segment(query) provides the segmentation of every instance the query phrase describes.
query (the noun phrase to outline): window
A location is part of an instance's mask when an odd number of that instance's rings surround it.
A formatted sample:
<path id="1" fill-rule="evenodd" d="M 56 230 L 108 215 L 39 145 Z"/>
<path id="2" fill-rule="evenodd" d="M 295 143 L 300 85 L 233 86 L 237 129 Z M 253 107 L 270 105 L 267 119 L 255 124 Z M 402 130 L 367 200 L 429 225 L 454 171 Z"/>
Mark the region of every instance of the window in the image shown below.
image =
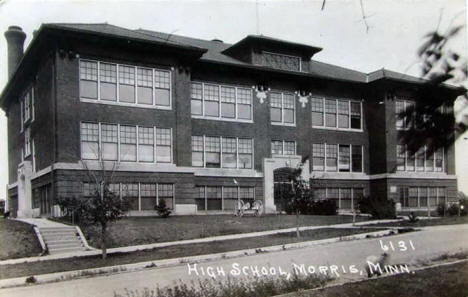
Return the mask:
<path id="1" fill-rule="evenodd" d="M 206 162 L 205 166 L 209 168 L 219 168 L 220 166 L 220 138 L 218 137 L 205 137 Z"/>
<path id="2" fill-rule="evenodd" d="M 95 160 L 99 159 L 99 125 L 96 123 L 81 123 L 81 155 L 82 159 Z"/>
<path id="3" fill-rule="evenodd" d="M 396 128 L 399 129 L 408 129 L 411 124 L 412 123 L 408 123 L 408 119 L 405 117 L 399 117 L 399 114 L 404 112 L 407 109 L 413 106 L 414 106 L 414 102 L 405 100 L 396 100 L 395 103 L 395 114 Z"/>
<path id="4" fill-rule="evenodd" d="M 141 127 L 128 125 L 88 123 L 83 122 L 81 125 L 81 151 L 82 159 L 92 160 L 96 160 L 100 159 L 108 161 L 140 162 L 161 163 L 172 162 L 172 134 L 171 129 L 167 128 Z"/>
<path id="5" fill-rule="evenodd" d="M 113 101 L 117 101 L 117 64 L 100 63 L 100 98 L 103 100 Z"/>
<path id="6" fill-rule="evenodd" d="M 98 63 L 93 61 L 89 61 L 81 60 L 80 63 L 80 96 L 83 98 L 98 99 Z"/>
<path id="7" fill-rule="evenodd" d="M 247 169 L 251 169 L 253 165 L 252 166 L 253 160 L 253 150 L 252 139 L 245 139 L 239 138 L 238 141 L 239 154 L 238 155 L 238 168 Z"/>
<path id="8" fill-rule="evenodd" d="M 252 156 L 253 152 L 252 139 L 246 139 L 230 137 L 216 137 L 192 136 L 192 166 L 196 167 L 219 168 L 221 167 L 221 162 L 223 168 L 230 168 L 251 169 L 253 158 Z"/>
<path id="9" fill-rule="evenodd" d="M 232 87 L 227 87 L 221 86 L 221 117 L 226 118 L 235 118 L 236 116 L 236 109 L 235 111 L 236 101 L 236 89 Z"/>
<path id="10" fill-rule="evenodd" d="M 135 67 L 129 66 L 119 65 L 119 96 L 120 102 L 135 103 Z"/>
<path id="11" fill-rule="evenodd" d="M 361 102 L 339 99 L 327 99 L 316 97 L 311 98 L 312 118 L 312 126 L 318 128 L 318 127 L 331 128 L 345 130 L 362 130 L 362 112 L 361 110 L 362 106 Z"/>
<path id="12" fill-rule="evenodd" d="M 158 106 L 163 106 L 170 107 L 171 103 L 170 89 L 171 83 L 170 72 L 168 71 L 156 70 L 155 68 L 154 72 L 155 92 L 155 105 Z"/>
<path id="13" fill-rule="evenodd" d="M 350 170 L 350 146 L 348 145 L 339 145 L 339 171 L 342 172 L 349 172 Z"/>
<path id="14" fill-rule="evenodd" d="M 203 99 L 202 84 L 200 83 L 192 83 L 191 86 L 191 114 L 194 115 L 203 115 L 203 104 L 202 97 Z"/>
<path id="15" fill-rule="evenodd" d="M 323 144 L 313 144 L 312 151 L 313 155 L 312 164 L 312 169 L 315 171 L 321 171 L 325 170 L 325 145 Z"/>
<path id="16" fill-rule="evenodd" d="M 270 109 L 271 121 L 272 123 L 285 124 L 293 125 L 295 122 L 295 95 L 290 93 L 270 92 L 270 98 L 271 102 Z"/>
<path id="17" fill-rule="evenodd" d="M 204 84 L 204 106 L 205 116 L 214 117 L 219 117 L 219 87 L 216 85 L 212 85 Z"/>
<path id="18" fill-rule="evenodd" d="M 225 168 L 236 168 L 237 164 L 237 142 L 236 138 L 222 138 L 222 167 Z"/>
<path id="19" fill-rule="evenodd" d="M 324 126 L 324 113 L 323 99 L 321 98 L 317 98 L 313 97 L 311 100 L 312 114 L 312 126 Z"/>
<path id="20" fill-rule="evenodd" d="M 351 188 L 340 188 L 339 207 L 341 209 L 351 209 L 351 205 L 352 195 Z"/>
<path id="21" fill-rule="evenodd" d="M 140 208 L 140 203 L 139 198 L 140 200 L 139 191 L 139 184 L 137 183 L 125 183 L 127 184 L 122 184 L 122 194 L 121 196 L 127 200 L 129 204 L 129 210 L 139 210 Z"/>
<path id="22" fill-rule="evenodd" d="M 138 130 L 138 153 L 139 161 L 142 162 L 154 162 L 154 129 L 151 127 L 139 127 Z"/>
<path id="23" fill-rule="evenodd" d="M 33 113 L 34 107 L 34 94 L 32 86 L 26 93 L 24 96 L 23 100 L 24 102 L 23 107 L 24 105 L 24 110 L 23 114 L 24 116 L 24 120 L 23 122 L 25 123 L 29 121 L 34 119 L 34 111 Z"/>
<path id="24" fill-rule="evenodd" d="M 125 65 L 108 63 L 96 61 L 80 60 L 80 98 L 85 99 L 90 99 L 109 103 L 126 105 L 147 107 L 152 106 L 156 107 L 169 108 L 171 105 L 171 72 L 163 70 Z"/>
<path id="25" fill-rule="evenodd" d="M 346 101 L 338 100 L 338 128 L 349 128 L 350 120 L 349 103 L 350 105 L 349 101 Z"/>
<path id="26" fill-rule="evenodd" d="M 204 159 L 203 155 L 204 147 L 204 141 L 203 136 L 192 136 L 192 166 L 197 167 L 203 167 L 204 165 Z"/>
<path id="27" fill-rule="evenodd" d="M 413 187 L 407 188 L 404 187 L 400 188 L 400 193 L 403 193 L 407 192 L 409 202 L 403 201 L 402 203 L 402 207 L 419 208 L 425 208 L 423 209 L 431 208 L 435 208 L 438 204 L 442 203 L 446 203 L 446 196 L 444 187 Z"/>
<path id="28" fill-rule="evenodd" d="M 141 183 L 140 186 L 140 200 L 141 210 L 154 210 L 154 208 L 157 204 L 156 184 L 149 184 Z"/>
<path id="29" fill-rule="evenodd" d="M 136 126 L 126 126 L 122 125 L 120 128 L 120 161 L 137 161 L 136 147 L 137 139 L 136 130 Z"/>
<path id="30" fill-rule="evenodd" d="M 255 198 L 254 187 L 220 186 L 196 186 L 196 193 L 195 199 L 197 206 L 197 210 L 200 211 L 208 210 L 221 211 L 229 210 L 231 211 L 237 208 L 238 201 L 241 200 L 245 203 L 252 203 Z"/>
<path id="31" fill-rule="evenodd" d="M 158 203 L 159 205 L 159 201 L 163 200 L 166 202 L 166 206 L 172 209 L 174 206 L 174 194 L 173 185 L 171 184 L 158 184 Z"/>
<path id="32" fill-rule="evenodd" d="M 326 118 L 325 116 L 326 122 L 325 120 L 326 127 L 336 127 L 336 122 L 337 124 L 336 117 L 336 100 L 327 100 L 329 99 L 325 100 L 325 104 Z"/>
<path id="33" fill-rule="evenodd" d="M 423 188 L 419 188 L 419 207 L 427 207 L 428 205 L 428 189 L 424 187 Z"/>
<path id="34" fill-rule="evenodd" d="M 145 68 L 137 68 L 137 90 L 138 104 L 153 105 L 153 70 Z"/>
<path id="35" fill-rule="evenodd" d="M 83 183 L 83 196 L 86 197 L 90 197 L 96 195 L 97 189 L 97 188 L 95 183 L 85 183 L 87 182 Z"/>
<path id="36" fill-rule="evenodd" d="M 263 61 L 263 65 L 273 68 L 278 69 L 292 71 L 301 71 L 301 61 L 300 57 L 266 52 L 265 51 L 262 53 Z"/>
<path id="37" fill-rule="evenodd" d="M 352 171 L 355 172 L 362 172 L 363 170 L 363 164 L 362 166 L 363 159 L 362 154 L 363 156 L 362 150 L 363 150 L 362 146 L 358 145 L 352 145 Z"/>
<path id="38" fill-rule="evenodd" d="M 156 160 L 157 162 L 166 163 L 170 163 L 171 161 L 171 157 L 172 153 L 171 146 L 172 140 L 171 133 L 171 129 L 163 128 L 156 128 Z"/>
<path id="39" fill-rule="evenodd" d="M 409 195 L 408 188 L 406 187 L 401 187 L 399 188 L 400 194 L 400 202 L 402 207 L 408 207 L 409 205 L 409 199 L 408 201 Z"/>
<path id="40" fill-rule="evenodd" d="M 410 155 L 410 153 L 406 152 L 406 148 L 405 145 L 397 145 L 397 171 L 414 171 L 416 166 L 416 171 L 437 172 L 443 172 L 443 164 L 444 160 L 443 156 L 444 152 L 442 148 L 436 151 L 430 156 L 427 152 L 427 147 L 421 147 L 414 155 Z"/>
<path id="41" fill-rule="evenodd" d="M 439 204 L 442 203 L 446 204 L 447 203 L 446 196 L 446 189 L 442 187 L 438 187 L 437 189 L 438 197 L 437 203 Z"/>
<path id="42" fill-rule="evenodd" d="M 31 142 L 30 127 L 26 128 L 24 135 L 25 139 L 24 146 L 24 157 L 28 157 L 31 153 Z"/>
<path id="43" fill-rule="evenodd" d="M 418 207 L 418 188 L 412 187 L 410 187 L 408 193 L 409 197 L 408 206 L 411 207 Z"/>
<path id="44" fill-rule="evenodd" d="M 102 156 L 102 160 L 107 160 L 118 161 L 118 126 L 114 124 L 101 124 L 101 140 L 102 150 L 101 152 Z"/>
<path id="45" fill-rule="evenodd" d="M 192 116 L 195 116 L 228 120 L 252 120 L 252 93 L 251 89 L 231 86 L 225 86 L 214 84 L 199 83 L 193 82 L 191 85 L 191 112 Z"/>
<path id="46" fill-rule="evenodd" d="M 338 152 L 337 145 L 333 144 L 328 145 L 327 143 L 326 145 L 326 170 L 329 171 L 337 171 L 337 164 Z"/>
<path id="47" fill-rule="evenodd" d="M 433 187 L 429 188 L 428 187 L 429 204 L 430 207 L 436 207 L 438 205 L 437 202 L 437 188 Z"/>
<path id="48" fill-rule="evenodd" d="M 272 155 L 295 155 L 296 153 L 296 145 L 294 141 L 289 141 L 273 140 L 271 143 L 271 151 Z"/>

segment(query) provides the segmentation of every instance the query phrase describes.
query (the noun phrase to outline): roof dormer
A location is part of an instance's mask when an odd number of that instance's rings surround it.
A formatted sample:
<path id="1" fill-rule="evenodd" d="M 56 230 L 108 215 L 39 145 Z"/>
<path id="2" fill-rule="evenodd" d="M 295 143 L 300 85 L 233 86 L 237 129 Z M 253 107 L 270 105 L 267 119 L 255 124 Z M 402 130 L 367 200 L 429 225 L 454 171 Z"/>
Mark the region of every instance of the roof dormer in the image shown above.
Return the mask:
<path id="1" fill-rule="evenodd" d="M 305 45 L 268 37 L 264 36 L 250 35 L 223 51 L 223 53 L 227 55 L 247 63 L 281 70 L 303 72 L 307 72 L 309 68 L 309 61 L 314 54 L 322 50 L 322 48 Z"/>

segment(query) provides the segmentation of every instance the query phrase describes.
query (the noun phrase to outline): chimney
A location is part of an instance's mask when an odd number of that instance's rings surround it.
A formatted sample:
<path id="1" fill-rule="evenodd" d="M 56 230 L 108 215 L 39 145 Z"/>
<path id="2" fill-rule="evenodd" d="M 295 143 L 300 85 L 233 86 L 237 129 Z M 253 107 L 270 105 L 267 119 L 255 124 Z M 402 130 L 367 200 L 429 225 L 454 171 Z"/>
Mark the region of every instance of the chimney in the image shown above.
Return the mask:
<path id="1" fill-rule="evenodd" d="M 23 50 L 24 42 L 26 35 L 22 30 L 22 28 L 18 26 L 10 26 L 6 32 L 5 31 L 5 36 L 7 41 L 8 53 L 8 77 L 11 78 L 21 60 L 23 56 Z"/>

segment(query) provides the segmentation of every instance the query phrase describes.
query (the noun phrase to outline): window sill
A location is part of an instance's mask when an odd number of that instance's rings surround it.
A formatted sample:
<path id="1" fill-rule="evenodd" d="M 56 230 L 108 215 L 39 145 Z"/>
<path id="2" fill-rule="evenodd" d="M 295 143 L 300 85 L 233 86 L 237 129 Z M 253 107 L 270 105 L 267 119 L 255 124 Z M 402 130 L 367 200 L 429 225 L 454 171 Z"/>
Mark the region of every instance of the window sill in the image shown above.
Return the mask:
<path id="1" fill-rule="evenodd" d="M 296 127 L 296 124 L 294 123 L 283 123 L 275 122 L 271 122 L 271 125 L 278 126 L 285 126 L 292 127 Z"/>
<path id="2" fill-rule="evenodd" d="M 171 110 L 173 106 L 164 106 L 148 105 L 133 103 L 125 103 L 113 101 L 98 100 L 94 99 L 80 98 L 80 102 L 108 105 L 118 106 L 127 107 L 131 107 L 149 109 L 167 110 Z"/>
<path id="3" fill-rule="evenodd" d="M 355 129 L 337 128 L 330 127 L 318 126 L 312 126 L 313 129 L 318 129 L 329 130 L 336 131 L 353 132 L 359 132 L 361 133 L 365 131 L 362 129 Z"/>
<path id="4" fill-rule="evenodd" d="M 196 116 L 192 115 L 191 118 L 194 119 L 208 120 L 221 121 L 229 122 L 244 123 L 254 123 L 253 120 L 232 119 L 230 118 L 222 118 L 203 116 Z"/>

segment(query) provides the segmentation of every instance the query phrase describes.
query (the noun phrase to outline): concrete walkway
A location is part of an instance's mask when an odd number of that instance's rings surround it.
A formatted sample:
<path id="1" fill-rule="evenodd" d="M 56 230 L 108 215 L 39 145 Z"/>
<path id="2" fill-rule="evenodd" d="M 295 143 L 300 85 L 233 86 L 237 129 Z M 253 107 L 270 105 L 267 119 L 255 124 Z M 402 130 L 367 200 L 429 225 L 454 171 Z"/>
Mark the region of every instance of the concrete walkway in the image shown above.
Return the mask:
<path id="1" fill-rule="evenodd" d="M 113 248 L 107 250 L 107 254 L 118 253 L 126 253 L 178 245 L 205 243 L 216 241 L 220 241 L 255 237 L 273 235 L 283 233 L 295 232 L 297 228 L 288 228 L 284 229 L 280 229 L 256 232 L 235 234 L 209 237 L 186 240 L 166 242 L 148 244 Z M 77 251 L 69 253 L 64 253 L 52 255 L 12 259 L 0 261 L 0 265 L 4 265 L 35 262 L 42 261 L 62 259 L 76 257 L 81 257 L 97 255 L 101 255 L 101 250 L 90 250 L 88 251 Z M 395 222 L 400 221 L 400 219 L 393 219 L 389 220 L 380 220 L 359 222 L 354 224 L 350 223 L 331 225 L 309 226 L 300 227 L 300 231 L 328 228 L 349 228 L 358 227 L 364 225 Z M 28 220 L 44 220 L 49 221 L 45 219 L 25 219 Z M 58 224 L 63 227 L 63 224 L 50 221 L 49 222 Z M 40 222 L 46 224 L 45 222 Z"/>
<path id="2" fill-rule="evenodd" d="M 53 221 L 43 218 L 17 218 L 16 220 L 24 222 L 38 227 L 38 228 L 42 228 L 61 227 L 69 227 L 69 225 Z"/>

